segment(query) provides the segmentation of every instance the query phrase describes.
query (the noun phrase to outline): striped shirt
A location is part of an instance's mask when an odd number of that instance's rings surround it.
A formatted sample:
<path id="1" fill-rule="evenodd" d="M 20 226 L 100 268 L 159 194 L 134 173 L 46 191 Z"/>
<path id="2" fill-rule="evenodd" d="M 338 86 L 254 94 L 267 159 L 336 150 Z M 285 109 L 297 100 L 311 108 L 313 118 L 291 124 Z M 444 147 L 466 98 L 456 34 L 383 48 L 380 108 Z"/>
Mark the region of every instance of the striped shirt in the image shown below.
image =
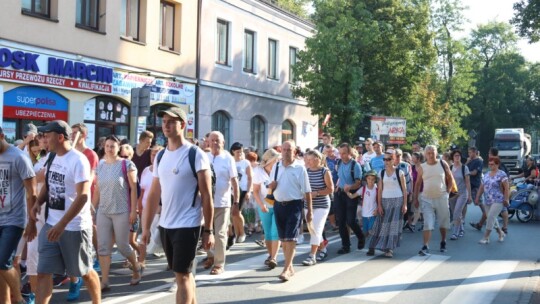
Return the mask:
<path id="1" fill-rule="evenodd" d="M 328 168 L 323 167 L 317 170 L 313 170 L 307 169 L 307 171 L 312 192 L 321 191 L 327 188 L 325 181 L 324 176 Z M 324 195 L 322 196 L 312 197 L 312 207 L 322 209 L 330 207 L 330 199 L 329 195 Z M 307 204 L 304 202 L 304 208 L 307 208 Z"/>

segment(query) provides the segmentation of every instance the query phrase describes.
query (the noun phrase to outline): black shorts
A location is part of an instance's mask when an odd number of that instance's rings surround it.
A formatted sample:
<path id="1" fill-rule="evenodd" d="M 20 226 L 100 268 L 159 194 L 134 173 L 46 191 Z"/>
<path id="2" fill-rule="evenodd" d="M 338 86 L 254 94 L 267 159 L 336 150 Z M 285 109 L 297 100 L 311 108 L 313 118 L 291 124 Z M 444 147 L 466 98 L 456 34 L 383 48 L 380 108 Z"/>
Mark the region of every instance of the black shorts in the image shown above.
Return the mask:
<path id="1" fill-rule="evenodd" d="M 242 211 L 243 205 L 244 205 L 245 197 L 247 193 L 247 191 L 240 191 L 239 203 L 239 207 L 238 205 L 240 211 Z"/>
<path id="2" fill-rule="evenodd" d="M 167 260 L 168 265 L 174 272 L 186 274 L 192 272 L 193 264 L 195 258 L 197 245 L 200 235 L 201 227 L 166 229 L 160 226 L 159 228 L 162 244 Z"/>

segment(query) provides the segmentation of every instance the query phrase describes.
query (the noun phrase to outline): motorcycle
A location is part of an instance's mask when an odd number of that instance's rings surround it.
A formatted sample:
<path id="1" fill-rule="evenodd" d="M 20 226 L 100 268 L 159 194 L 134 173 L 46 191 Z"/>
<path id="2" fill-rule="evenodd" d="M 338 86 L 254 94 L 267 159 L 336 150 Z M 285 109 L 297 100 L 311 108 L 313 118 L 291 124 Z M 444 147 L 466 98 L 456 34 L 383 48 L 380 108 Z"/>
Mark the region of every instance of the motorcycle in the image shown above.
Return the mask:
<path id="1" fill-rule="evenodd" d="M 540 180 L 536 179 L 535 180 L 534 184 L 527 184 L 522 182 L 517 184 L 516 185 L 515 189 L 511 191 L 510 198 L 510 204 L 508 208 L 509 218 L 512 218 L 515 214 L 520 222 L 526 223 L 527 222 L 534 218 L 534 214 L 537 207 L 540 196 L 539 191 L 540 190 L 538 185 Z"/>

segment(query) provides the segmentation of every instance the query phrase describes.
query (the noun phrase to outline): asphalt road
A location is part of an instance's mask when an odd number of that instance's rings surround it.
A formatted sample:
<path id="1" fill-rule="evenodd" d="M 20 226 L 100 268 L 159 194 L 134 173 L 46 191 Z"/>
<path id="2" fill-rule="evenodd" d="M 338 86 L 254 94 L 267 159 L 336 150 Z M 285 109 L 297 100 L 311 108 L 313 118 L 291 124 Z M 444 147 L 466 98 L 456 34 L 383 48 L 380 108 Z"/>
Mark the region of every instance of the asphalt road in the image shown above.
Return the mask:
<path id="1" fill-rule="evenodd" d="M 477 244 L 483 234 L 467 225 L 465 237 L 455 241 L 447 241 L 448 252 L 444 253 L 439 252 L 439 234 L 435 233 L 431 245 L 431 255 L 426 257 L 417 256 L 422 243 L 421 233 L 404 233 L 401 247 L 396 250 L 392 259 L 386 258 L 380 253 L 374 257 L 367 257 L 364 250 L 338 256 L 336 252 L 340 247 L 340 239 L 336 233 L 329 233 L 330 247 L 328 260 L 309 267 L 302 266 L 300 262 L 307 257 L 308 247 L 307 242 L 299 246 L 294 262 L 296 273 L 289 282 L 281 283 L 277 277 L 281 273 L 282 255 L 278 259 L 279 267 L 268 271 L 262 263 L 266 257 L 265 251 L 253 242 L 260 234 L 247 238 L 245 243 L 236 245 L 229 251 L 224 274 L 213 276 L 199 264 L 196 273 L 198 303 L 325 303 L 404 303 L 426 304 L 439 303 L 477 304 L 540 303 L 538 295 L 540 280 L 540 222 L 520 223 L 514 218 L 509 225 L 509 234 L 503 243 L 498 243 L 494 234 L 489 245 Z M 112 291 L 103 295 L 103 303 L 127 303 L 131 304 L 154 303 L 174 303 L 174 294 L 168 291 L 172 281 L 172 273 L 167 272 L 164 258 L 154 258 L 148 262 L 143 281 L 137 286 L 129 286 L 130 274 L 129 270 L 121 268 L 121 257 L 115 254 L 111 280 Z M 55 289 L 52 303 L 63 303 L 67 293 L 67 286 Z M 467 221 L 477 220 L 479 213 L 476 207 L 469 213 Z M 83 288 L 79 303 L 90 303 L 87 292 Z"/>

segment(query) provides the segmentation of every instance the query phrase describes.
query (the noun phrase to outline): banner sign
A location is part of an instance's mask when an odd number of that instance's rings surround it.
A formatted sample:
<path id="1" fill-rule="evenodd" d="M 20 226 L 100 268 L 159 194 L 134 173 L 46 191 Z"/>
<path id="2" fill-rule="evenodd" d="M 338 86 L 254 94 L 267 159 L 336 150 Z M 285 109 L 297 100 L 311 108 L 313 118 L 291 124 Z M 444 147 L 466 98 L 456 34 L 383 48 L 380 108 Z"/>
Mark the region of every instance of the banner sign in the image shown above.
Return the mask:
<path id="1" fill-rule="evenodd" d="M 8 118 L 38 120 L 42 120 L 46 121 L 53 120 L 62 120 L 67 121 L 68 115 L 68 100 L 59 94 L 51 90 L 43 88 L 30 86 L 21 86 L 4 93 L 4 117 Z"/>
<path id="2" fill-rule="evenodd" d="M 54 57 L 42 54 L 27 52 L 15 49 L 5 48 L 0 48 L 0 79 L 7 81 L 48 86 L 83 91 L 99 93 L 112 93 L 112 78 L 113 70 L 112 68 Z"/>
<path id="3" fill-rule="evenodd" d="M 402 118 L 390 117 L 372 116 L 371 121 L 371 138 L 374 140 L 380 140 L 388 144 L 406 144 L 406 120 Z"/>

